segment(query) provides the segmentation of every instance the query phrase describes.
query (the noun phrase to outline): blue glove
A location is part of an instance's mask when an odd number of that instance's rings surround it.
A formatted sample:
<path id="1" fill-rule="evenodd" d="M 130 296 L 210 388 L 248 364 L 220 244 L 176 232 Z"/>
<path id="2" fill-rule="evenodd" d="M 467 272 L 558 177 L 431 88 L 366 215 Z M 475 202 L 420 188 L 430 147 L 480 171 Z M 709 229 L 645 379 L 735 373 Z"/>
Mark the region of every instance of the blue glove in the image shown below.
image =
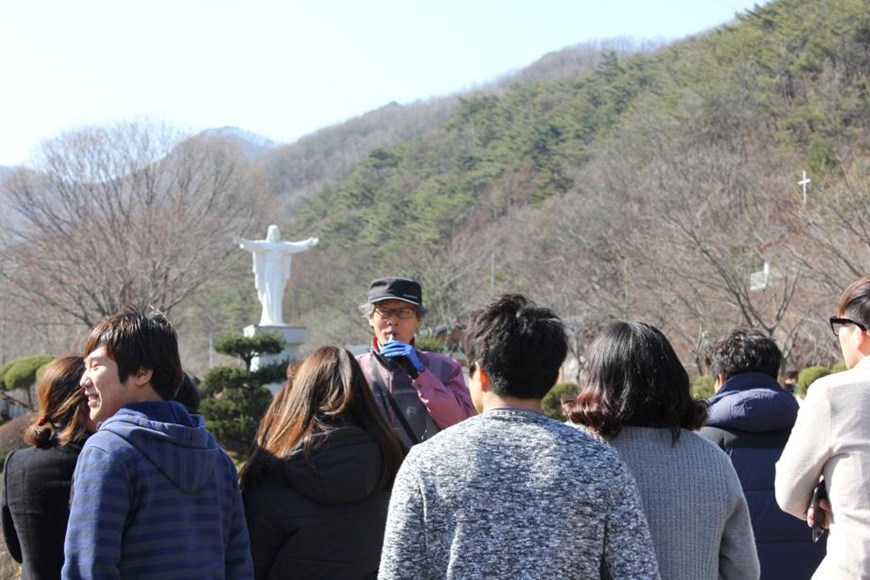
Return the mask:
<path id="1" fill-rule="evenodd" d="M 389 361 L 397 363 L 405 370 L 412 379 L 416 379 L 419 374 L 425 370 L 425 367 L 418 357 L 416 350 L 412 345 L 401 341 L 392 340 L 380 347 L 380 354 Z"/>

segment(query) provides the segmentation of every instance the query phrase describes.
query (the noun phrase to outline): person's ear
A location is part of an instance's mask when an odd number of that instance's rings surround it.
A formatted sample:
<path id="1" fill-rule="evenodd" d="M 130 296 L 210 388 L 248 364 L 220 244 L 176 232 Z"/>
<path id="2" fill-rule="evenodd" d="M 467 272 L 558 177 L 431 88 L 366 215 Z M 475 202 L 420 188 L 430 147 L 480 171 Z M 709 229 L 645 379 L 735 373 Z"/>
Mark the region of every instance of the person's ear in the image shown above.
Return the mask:
<path id="1" fill-rule="evenodd" d="M 475 370 L 478 375 L 478 379 L 480 387 L 481 392 L 489 392 L 489 381 L 488 376 L 486 372 L 480 364 L 477 364 Z"/>
<path id="2" fill-rule="evenodd" d="M 141 368 L 135 372 L 133 376 L 134 378 L 134 384 L 138 386 L 142 386 L 150 383 L 153 373 L 152 369 Z"/>
<path id="3" fill-rule="evenodd" d="M 715 379 L 714 386 L 714 391 L 718 392 L 724 384 L 725 380 L 725 379 L 724 375 L 720 374 L 718 374 Z"/>

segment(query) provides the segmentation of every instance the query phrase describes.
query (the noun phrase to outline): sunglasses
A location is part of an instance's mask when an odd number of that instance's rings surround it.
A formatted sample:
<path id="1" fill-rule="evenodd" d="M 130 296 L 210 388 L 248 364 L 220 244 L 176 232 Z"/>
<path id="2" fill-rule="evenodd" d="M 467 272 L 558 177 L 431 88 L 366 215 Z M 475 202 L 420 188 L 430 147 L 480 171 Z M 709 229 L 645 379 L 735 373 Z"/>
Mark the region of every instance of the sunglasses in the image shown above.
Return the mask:
<path id="1" fill-rule="evenodd" d="M 835 336 L 839 336 L 839 330 L 844 327 L 851 324 L 859 327 L 862 331 L 867 332 L 868 329 L 866 325 L 852 320 L 847 318 L 834 317 L 830 317 L 829 321 L 832 331 Z"/>

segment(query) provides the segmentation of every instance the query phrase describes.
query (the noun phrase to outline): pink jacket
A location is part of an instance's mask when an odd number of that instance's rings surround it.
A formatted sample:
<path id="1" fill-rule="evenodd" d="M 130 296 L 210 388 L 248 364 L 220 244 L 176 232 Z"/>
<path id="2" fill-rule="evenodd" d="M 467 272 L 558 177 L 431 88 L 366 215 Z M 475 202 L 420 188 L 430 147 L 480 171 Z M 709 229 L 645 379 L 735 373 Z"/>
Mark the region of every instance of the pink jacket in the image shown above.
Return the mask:
<path id="1" fill-rule="evenodd" d="M 412 383 L 416 389 L 419 397 L 437 426 L 442 430 L 476 414 L 464 378 L 460 364 L 453 359 L 438 353 L 417 350 L 419 357 L 426 368 Z M 388 390 L 392 393 L 393 371 L 379 363 L 370 351 L 356 357 L 370 385 L 375 383 L 372 365 L 378 365 Z M 376 348 L 375 338 L 371 347 Z"/>

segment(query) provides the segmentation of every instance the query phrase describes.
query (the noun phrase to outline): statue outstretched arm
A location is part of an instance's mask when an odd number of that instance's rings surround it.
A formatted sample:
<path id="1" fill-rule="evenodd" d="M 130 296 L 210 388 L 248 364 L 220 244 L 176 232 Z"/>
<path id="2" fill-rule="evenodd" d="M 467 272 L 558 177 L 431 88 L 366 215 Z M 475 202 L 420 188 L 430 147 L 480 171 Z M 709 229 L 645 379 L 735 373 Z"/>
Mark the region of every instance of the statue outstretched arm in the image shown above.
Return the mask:
<path id="1" fill-rule="evenodd" d="M 256 244 L 256 240 L 251 240 L 243 238 L 238 235 L 234 235 L 234 243 L 239 246 L 243 249 L 252 249 L 252 244 Z"/>
<path id="2" fill-rule="evenodd" d="M 319 239 L 315 237 L 310 237 L 307 239 L 302 241 L 296 242 L 281 242 L 281 243 L 285 249 L 295 252 L 302 251 L 318 245 Z"/>
<path id="3" fill-rule="evenodd" d="M 267 240 L 249 240 L 236 235 L 234 239 L 235 244 L 241 248 L 255 253 L 262 252 L 277 251 L 281 253 L 294 253 L 306 250 L 317 245 L 320 238 L 312 237 L 305 240 L 297 242 L 283 241 L 272 242 Z"/>

